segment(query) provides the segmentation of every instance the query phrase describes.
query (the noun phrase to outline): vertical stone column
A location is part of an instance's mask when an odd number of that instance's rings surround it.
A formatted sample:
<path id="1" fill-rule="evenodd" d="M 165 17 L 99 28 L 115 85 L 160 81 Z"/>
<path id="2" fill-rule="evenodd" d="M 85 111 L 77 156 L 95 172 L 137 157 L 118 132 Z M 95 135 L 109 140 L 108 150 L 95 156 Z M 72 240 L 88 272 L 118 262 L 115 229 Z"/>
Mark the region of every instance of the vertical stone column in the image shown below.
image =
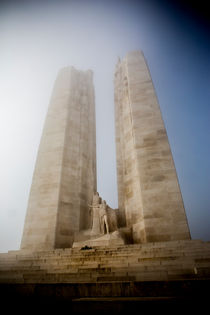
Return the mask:
<path id="1" fill-rule="evenodd" d="M 67 67 L 60 71 L 55 83 L 46 119 L 40 144 L 34 173 L 31 188 L 21 245 L 21 249 L 50 249 L 64 247 L 71 247 L 75 232 L 89 227 L 88 203 L 91 204 L 93 192 L 96 191 L 96 142 L 95 119 L 94 91 L 91 71 L 79 71 L 72 67 Z"/>
<path id="2" fill-rule="evenodd" d="M 181 194 L 174 164 L 166 132 L 150 74 L 143 55 L 140 51 L 135 51 L 128 54 L 123 61 L 119 61 L 116 67 L 115 78 L 115 111 L 116 133 L 117 160 L 118 192 L 120 219 L 122 223 L 132 228 L 134 241 L 139 242 L 162 241 L 185 239 L 189 239 L 190 235 Z"/>

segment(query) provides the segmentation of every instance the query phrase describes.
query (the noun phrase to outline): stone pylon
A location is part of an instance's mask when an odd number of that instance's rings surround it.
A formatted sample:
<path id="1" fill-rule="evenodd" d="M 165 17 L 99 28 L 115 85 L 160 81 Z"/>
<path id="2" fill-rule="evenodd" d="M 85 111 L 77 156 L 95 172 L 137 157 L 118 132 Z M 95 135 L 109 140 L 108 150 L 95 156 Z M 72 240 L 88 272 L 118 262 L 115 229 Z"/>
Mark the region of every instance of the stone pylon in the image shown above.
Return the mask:
<path id="1" fill-rule="evenodd" d="M 115 112 L 116 134 L 117 160 L 118 193 L 120 220 L 121 227 L 124 225 L 132 228 L 133 236 L 135 242 L 149 242 L 190 239 L 190 235 L 184 207 L 172 155 L 157 99 L 149 71 L 142 52 L 135 51 L 128 54 L 123 61 L 118 61 L 115 74 Z"/>
<path id="2" fill-rule="evenodd" d="M 79 71 L 72 67 L 67 67 L 60 71 L 55 83 L 46 119 L 40 144 L 34 173 L 31 188 L 21 245 L 21 249 L 49 249 L 67 247 L 71 247 L 74 233 L 80 230 L 89 228 L 90 223 L 88 204 L 91 203 L 93 194 L 96 190 L 96 142 L 95 119 L 95 104 L 92 71 Z"/>

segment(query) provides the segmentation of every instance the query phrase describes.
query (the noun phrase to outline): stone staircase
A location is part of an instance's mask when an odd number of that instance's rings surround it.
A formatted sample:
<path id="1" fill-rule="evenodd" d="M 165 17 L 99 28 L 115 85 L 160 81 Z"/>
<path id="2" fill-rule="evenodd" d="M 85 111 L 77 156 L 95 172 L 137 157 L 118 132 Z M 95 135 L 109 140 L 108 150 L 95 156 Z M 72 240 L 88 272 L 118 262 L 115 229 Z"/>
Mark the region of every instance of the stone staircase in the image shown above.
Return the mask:
<path id="1" fill-rule="evenodd" d="M 171 242 L 150 243 L 138 245 L 124 245 L 109 247 L 96 247 L 88 250 L 74 249 L 58 249 L 50 251 L 31 252 L 23 251 L 16 251 L 5 254 L 0 254 L 0 283 L 70 283 L 114 281 L 165 281 L 185 279 L 203 279 L 210 278 L 210 243 L 199 241 L 175 241 Z"/>
<path id="2" fill-rule="evenodd" d="M 69 300 L 82 299 L 115 298 L 128 299 L 151 298 L 155 299 L 166 298 L 181 298 L 185 296 L 192 298 L 202 293 L 209 292 L 210 276 L 210 243 L 197 240 L 189 241 L 177 241 L 105 247 L 95 247 L 91 249 L 80 249 L 78 248 L 31 252 L 27 251 L 14 251 L 4 254 L 0 254 L 0 294 L 14 296 L 43 297 L 61 300 Z"/>

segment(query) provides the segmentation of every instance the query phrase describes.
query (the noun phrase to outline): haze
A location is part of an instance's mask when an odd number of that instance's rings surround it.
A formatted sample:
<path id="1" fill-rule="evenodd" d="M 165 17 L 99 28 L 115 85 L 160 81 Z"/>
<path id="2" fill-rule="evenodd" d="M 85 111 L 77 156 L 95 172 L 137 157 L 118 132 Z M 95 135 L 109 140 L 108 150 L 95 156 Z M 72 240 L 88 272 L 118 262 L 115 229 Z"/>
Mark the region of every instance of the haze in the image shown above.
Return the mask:
<path id="1" fill-rule="evenodd" d="M 210 147 L 210 108 L 209 104 L 210 94 L 209 86 L 210 72 L 210 45 L 208 36 L 209 26 L 204 11 L 195 12 L 192 7 L 187 9 L 178 2 L 156 1 L 149 0 L 139 1 L 105 1 L 83 0 L 61 1 L 3 1 L 0 5 L 0 140 L 1 145 L 0 182 L 1 191 L 0 198 L 0 251 L 3 252 L 14 249 L 19 249 L 32 177 L 42 130 L 55 78 L 60 68 L 70 65 L 82 70 L 92 69 L 94 74 L 97 134 L 97 159 L 98 191 L 111 207 L 117 208 L 117 194 L 114 127 L 114 91 L 113 80 L 115 65 L 119 55 L 122 59 L 128 51 L 142 49 L 148 63 L 160 105 L 175 163 L 192 237 L 194 239 L 210 240 L 209 224 L 210 220 L 210 167 L 209 163 Z"/>

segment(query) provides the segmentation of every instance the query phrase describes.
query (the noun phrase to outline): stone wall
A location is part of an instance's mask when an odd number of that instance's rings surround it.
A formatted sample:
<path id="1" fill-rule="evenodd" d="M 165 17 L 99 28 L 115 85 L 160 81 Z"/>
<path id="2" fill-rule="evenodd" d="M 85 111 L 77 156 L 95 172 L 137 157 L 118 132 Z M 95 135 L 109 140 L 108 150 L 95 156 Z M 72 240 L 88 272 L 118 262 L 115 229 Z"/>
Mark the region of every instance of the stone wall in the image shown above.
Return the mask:
<path id="1" fill-rule="evenodd" d="M 56 80 L 49 107 L 44 127 L 38 154 L 31 188 L 21 246 L 21 249 L 49 249 L 63 247 L 69 247 L 72 245 L 74 232 L 90 227 L 87 203 L 91 203 L 93 192 L 96 191 L 96 145 L 95 122 L 95 107 L 93 81 L 91 71 L 79 71 L 72 67 L 67 67 L 60 71 Z"/>

